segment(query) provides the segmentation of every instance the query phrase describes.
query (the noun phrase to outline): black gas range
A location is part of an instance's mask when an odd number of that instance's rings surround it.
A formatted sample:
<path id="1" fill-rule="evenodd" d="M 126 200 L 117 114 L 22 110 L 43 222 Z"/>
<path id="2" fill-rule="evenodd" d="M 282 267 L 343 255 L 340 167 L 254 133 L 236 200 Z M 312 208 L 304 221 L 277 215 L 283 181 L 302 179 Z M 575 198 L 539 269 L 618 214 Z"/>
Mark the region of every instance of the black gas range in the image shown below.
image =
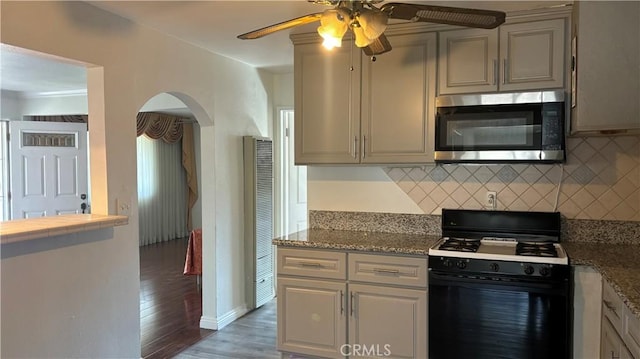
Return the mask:
<path id="1" fill-rule="evenodd" d="M 452 210 L 444 209 L 442 215 L 442 237 L 429 251 L 429 358 L 566 358 L 570 357 L 571 291 L 571 277 L 569 259 L 560 242 L 561 233 L 560 212 L 531 212 Z"/>

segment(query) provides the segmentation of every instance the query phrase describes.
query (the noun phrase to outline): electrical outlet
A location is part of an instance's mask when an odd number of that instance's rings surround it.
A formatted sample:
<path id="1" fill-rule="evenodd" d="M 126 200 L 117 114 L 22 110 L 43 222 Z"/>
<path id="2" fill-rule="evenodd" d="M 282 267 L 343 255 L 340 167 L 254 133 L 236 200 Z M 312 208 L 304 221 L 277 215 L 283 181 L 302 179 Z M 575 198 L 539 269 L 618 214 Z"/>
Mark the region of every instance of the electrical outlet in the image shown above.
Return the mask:
<path id="1" fill-rule="evenodd" d="M 493 191 L 487 191 L 486 194 L 485 202 L 485 206 L 494 210 L 497 208 L 497 192 Z"/>
<path id="2" fill-rule="evenodd" d="M 122 199 L 116 199 L 117 215 L 128 216 L 130 216 L 131 212 L 131 206 L 129 201 Z"/>

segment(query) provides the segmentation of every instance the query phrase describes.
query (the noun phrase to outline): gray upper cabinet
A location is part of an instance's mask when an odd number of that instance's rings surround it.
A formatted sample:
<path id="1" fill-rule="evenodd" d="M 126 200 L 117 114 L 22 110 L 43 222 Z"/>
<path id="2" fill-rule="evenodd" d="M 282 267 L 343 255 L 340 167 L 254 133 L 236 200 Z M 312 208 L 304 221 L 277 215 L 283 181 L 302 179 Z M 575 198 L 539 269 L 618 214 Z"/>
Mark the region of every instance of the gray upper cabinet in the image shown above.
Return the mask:
<path id="1" fill-rule="evenodd" d="M 486 92 L 534 90 L 552 88 L 563 88 L 565 84 L 565 18 L 549 20 L 507 24 L 493 30 L 477 29 L 466 29 L 440 32 L 439 57 L 439 94 L 471 93 Z"/>
<path id="2" fill-rule="evenodd" d="M 574 5 L 573 22 L 575 40 L 577 46 L 576 65 L 575 107 L 572 113 L 571 133 L 594 133 L 615 134 L 640 133 L 640 2 L 636 1 L 576 1 Z"/>
<path id="3" fill-rule="evenodd" d="M 367 58 L 363 61 L 362 86 L 361 126 L 362 149 L 361 154 L 361 163 L 424 163 L 433 162 L 434 136 L 433 132 L 435 111 L 436 56 L 436 33 L 423 33 L 406 35 L 388 36 L 393 48 L 391 52 L 378 56 L 374 63 Z"/>
<path id="4" fill-rule="evenodd" d="M 378 56 L 373 60 L 363 55 L 359 49 L 351 45 L 351 40 L 345 39 L 342 47 L 327 52 L 317 41 L 295 43 L 294 56 L 295 120 L 296 164 L 353 164 L 364 163 L 381 164 L 404 163 L 424 163 L 433 161 L 433 130 L 436 64 L 436 33 L 408 33 L 394 34 L 387 30 L 387 36 L 393 47 L 392 51 Z"/>
<path id="5" fill-rule="evenodd" d="M 295 164 L 334 164 L 338 163 L 349 164 L 359 163 L 357 142 L 360 136 L 360 68 L 361 60 L 359 51 L 346 46 L 327 51 L 317 43 L 307 43 L 294 46 L 294 83 L 295 93 L 294 97 L 295 117 L 294 129 L 295 133 Z"/>

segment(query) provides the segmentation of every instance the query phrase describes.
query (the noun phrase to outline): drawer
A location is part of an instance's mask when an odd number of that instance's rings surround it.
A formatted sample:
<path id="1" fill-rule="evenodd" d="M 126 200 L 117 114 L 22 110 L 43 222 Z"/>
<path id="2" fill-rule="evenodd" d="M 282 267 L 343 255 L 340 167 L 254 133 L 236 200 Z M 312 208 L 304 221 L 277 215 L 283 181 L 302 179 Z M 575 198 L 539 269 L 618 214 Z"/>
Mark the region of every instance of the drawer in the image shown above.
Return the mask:
<path id="1" fill-rule="evenodd" d="M 308 249 L 297 249 L 283 248 L 279 247 L 277 250 L 277 271 L 278 275 L 290 275 L 311 277 L 346 280 L 346 253 Z"/>
<path id="2" fill-rule="evenodd" d="M 623 317 L 624 317 L 624 323 L 623 327 L 622 338 L 627 347 L 634 358 L 640 358 L 640 321 L 630 309 L 625 305 Z"/>
<path id="3" fill-rule="evenodd" d="M 427 258 L 364 254 L 354 253 L 349 254 L 348 276 L 350 281 L 355 281 L 421 287 L 427 287 Z"/>
<path id="4" fill-rule="evenodd" d="M 256 281 L 255 295 L 256 305 L 258 307 L 265 304 L 273 298 L 275 294 L 274 283 L 274 278 L 272 275 L 268 275 L 262 278 L 261 278 Z"/>
<path id="5" fill-rule="evenodd" d="M 622 300 L 611 286 L 607 280 L 603 280 L 603 306 L 602 308 L 604 317 L 608 318 L 615 330 L 620 334 L 622 334 L 623 324 L 623 310 L 625 306 Z"/>

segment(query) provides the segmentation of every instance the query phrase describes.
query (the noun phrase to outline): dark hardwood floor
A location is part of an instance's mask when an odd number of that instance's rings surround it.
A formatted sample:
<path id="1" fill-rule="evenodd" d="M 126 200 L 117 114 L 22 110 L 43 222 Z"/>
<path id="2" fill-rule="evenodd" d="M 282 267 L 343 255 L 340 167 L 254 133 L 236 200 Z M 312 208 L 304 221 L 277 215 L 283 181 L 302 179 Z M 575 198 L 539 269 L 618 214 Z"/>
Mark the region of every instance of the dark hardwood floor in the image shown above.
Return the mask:
<path id="1" fill-rule="evenodd" d="M 202 312 L 202 300 L 195 276 L 183 276 L 183 271 L 187 242 L 187 238 L 140 247 L 140 273 L 141 281 L 140 304 L 141 345 L 143 358 L 181 358 L 185 359 L 204 358 L 220 359 L 263 358 L 281 358 L 280 352 L 276 351 L 276 299 L 240 318 L 219 331 L 200 329 L 199 322 Z"/>
<path id="2" fill-rule="evenodd" d="M 184 349 L 215 332 L 199 328 L 199 322 L 202 312 L 202 305 L 201 292 L 198 287 L 196 276 L 184 276 L 183 272 L 187 243 L 186 238 L 140 247 L 140 317 L 142 358 L 171 358 Z"/>

